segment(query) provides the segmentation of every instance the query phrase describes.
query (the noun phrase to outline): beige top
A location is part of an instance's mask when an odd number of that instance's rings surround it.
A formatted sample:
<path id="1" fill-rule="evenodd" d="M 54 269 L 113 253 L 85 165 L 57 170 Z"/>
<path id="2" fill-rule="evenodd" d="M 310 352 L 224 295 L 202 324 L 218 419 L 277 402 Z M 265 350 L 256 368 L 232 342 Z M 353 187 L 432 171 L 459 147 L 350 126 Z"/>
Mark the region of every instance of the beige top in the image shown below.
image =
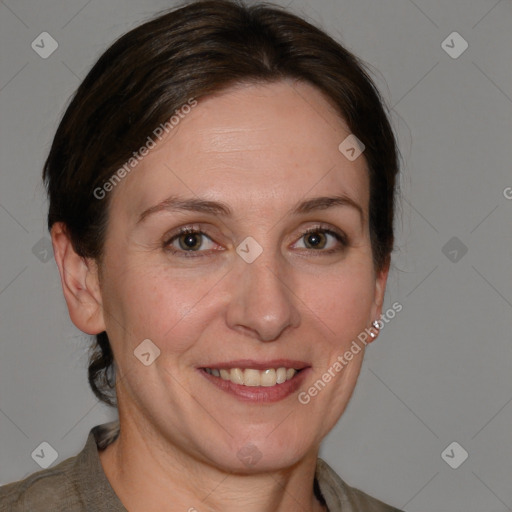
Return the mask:
<path id="1" fill-rule="evenodd" d="M 111 486 L 102 468 L 98 452 L 116 438 L 115 422 L 94 427 L 91 431 L 83 450 L 77 455 L 67 459 L 55 466 L 35 473 L 22 480 L 0 487 L 0 512 L 128 512 L 125 508 Z M 346 484 L 324 460 L 318 458 L 314 485 L 316 496 L 326 505 L 329 512 L 401 512 L 397 509 L 389 506 Z"/>

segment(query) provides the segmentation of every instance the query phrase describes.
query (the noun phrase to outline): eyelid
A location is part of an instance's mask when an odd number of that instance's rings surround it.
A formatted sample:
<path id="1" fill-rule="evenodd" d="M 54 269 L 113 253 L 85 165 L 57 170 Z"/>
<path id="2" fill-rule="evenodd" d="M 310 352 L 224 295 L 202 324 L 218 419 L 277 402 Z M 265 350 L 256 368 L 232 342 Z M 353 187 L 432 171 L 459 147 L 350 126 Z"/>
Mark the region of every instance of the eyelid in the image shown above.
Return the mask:
<path id="1" fill-rule="evenodd" d="M 181 236 L 191 233 L 192 234 L 196 234 L 209 239 L 213 244 L 220 245 L 212 239 L 213 238 L 206 233 L 205 229 L 196 224 L 192 225 L 188 225 L 180 227 L 164 237 L 163 248 L 175 255 L 179 255 L 185 257 L 199 257 L 207 255 L 213 250 L 219 251 L 216 249 L 211 249 L 207 251 L 186 251 L 172 247 L 172 243 Z"/>
<path id="2" fill-rule="evenodd" d="M 306 251 L 309 253 L 315 253 L 319 256 L 339 252 L 346 248 L 349 244 L 347 235 L 342 231 L 329 225 L 319 223 L 302 231 L 300 236 L 294 244 L 296 243 L 308 234 L 322 232 L 335 238 L 340 246 L 329 249 L 316 249 L 301 248 L 300 251 Z"/>
<path id="3" fill-rule="evenodd" d="M 183 235 L 189 233 L 201 235 L 207 238 L 216 245 L 219 245 L 213 238 L 206 233 L 204 228 L 197 224 L 191 224 L 179 228 L 166 236 L 163 243 L 164 248 L 173 254 L 185 257 L 200 257 L 209 255 L 213 251 L 219 252 L 219 249 L 211 249 L 204 251 L 186 251 L 179 249 L 172 248 L 171 244 L 178 238 Z M 320 249 L 311 249 L 305 248 L 300 250 L 312 253 L 318 253 L 318 255 L 329 254 L 343 250 L 349 244 L 348 239 L 346 234 L 342 231 L 329 225 L 322 223 L 317 224 L 301 230 L 300 235 L 296 240 L 294 244 L 308 234 L 312 233 L 323 232 L 332 236 L 336 239 L 341 247 L 326 250 Z"/>

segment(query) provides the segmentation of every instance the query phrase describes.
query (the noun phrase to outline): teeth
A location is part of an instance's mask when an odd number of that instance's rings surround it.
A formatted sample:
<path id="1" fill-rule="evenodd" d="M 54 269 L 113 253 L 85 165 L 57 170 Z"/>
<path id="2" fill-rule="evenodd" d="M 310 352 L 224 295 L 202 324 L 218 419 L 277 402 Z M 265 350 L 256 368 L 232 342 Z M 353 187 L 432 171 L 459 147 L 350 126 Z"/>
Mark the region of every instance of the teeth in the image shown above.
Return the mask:
<path id="1" fill-rule="evenodd" d="M 260 386 L 261 382 L 260 371 L 253 369 L 246 369 L 243 374 L 244 380 L 244 385 L 249 386 Z"/>
<path id="2" fill-rule="evenodd" d="M 286 369 L 287 368 L 281 367 L 277 369 L 276 376 L 276 381 L 279 385 L 280 384 L 286 381 L 287 377 L 287 373 Z"/>
<path id="3" fill-rule="evenodd" d="M 273 386 L 277 384 L 281 384 L 295 376 L 297 369 L 281 367 L 276 369 L 271 368 L 263 371 L 255 369 L 244 369 L 237 368 L 220 370 L 216 369 L 205 368 L 205 371 L 211 375 L 218 377 L 224 380 L 230 381 L 236 384 L 254 387 L 258 386 L 269 387 Z"/>
<path id="4" fill-rule="evenodd" d="M 276 370 L 272 369 L 268 369 L 263 372 L 260 377 L 260 385 L 266 387 L 273 386 L 277 383 Z"/>
<path id="5" fill-rule="evenodd" d="M 225 380 L 230 380 L 236 384 L 243 385 L 244 383 L 244 373 L 241 369 L 237 368 L 235 368 L 225 372 L 227 377 Z"/>

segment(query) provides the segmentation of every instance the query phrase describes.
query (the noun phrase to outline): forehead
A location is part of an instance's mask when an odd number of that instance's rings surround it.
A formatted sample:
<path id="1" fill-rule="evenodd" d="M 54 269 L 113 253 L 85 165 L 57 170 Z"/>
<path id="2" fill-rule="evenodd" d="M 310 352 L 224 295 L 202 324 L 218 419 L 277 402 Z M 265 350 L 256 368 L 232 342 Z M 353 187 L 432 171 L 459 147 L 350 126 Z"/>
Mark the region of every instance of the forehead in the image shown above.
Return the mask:
<path id="1" fill-rule="evenodd" d="M 339 151 L 338 146 L 351 133 L 346 124 L 320 92 L 310 84 L 283 81 L 269 84 L 242 84 L 198 101 L 198 105 L 184 113 L 166 139 L 158 143 L 140 162 L 115 192 L 115 206 L 134 219 L 140 212 L 171 195 L 206 198 L 229 203 L 234 211 L 278 211 L 281 206 L 286 209 L 301 199 L 310 196 L 345 194 L 357 201 L 366 212 L 368 200 L 368 175 L 364 155 L 351 162 Z"/>

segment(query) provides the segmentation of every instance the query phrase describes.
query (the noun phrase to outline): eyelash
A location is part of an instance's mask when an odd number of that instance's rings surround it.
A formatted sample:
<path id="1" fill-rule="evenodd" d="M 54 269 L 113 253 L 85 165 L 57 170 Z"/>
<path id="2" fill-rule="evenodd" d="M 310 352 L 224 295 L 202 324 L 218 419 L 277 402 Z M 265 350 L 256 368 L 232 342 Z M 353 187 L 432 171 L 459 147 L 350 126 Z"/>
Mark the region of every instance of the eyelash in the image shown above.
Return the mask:
<path id="1" fill-rule="evenodd" d="M 175 249 L 170 245 L 181 236 L 189 234 L 195 234 L 202 235 L 214 242 L 205 232 L 199 229 L 191 227 L 181 227 L 178 232 L 174 234 L 163 243 L 164 249 L 170 252 L 174 255 L 179 255 L 182 257 L 203 257 L 207 255 L 209 251 L 185 251 L 181 249 Z M 309 234 L 321 233 L 333 236 L 339 243 L 342 246 L 326 250 L 318 249 L 302 249 L 312 252 L 320 253 L 318 255 L 332 254 L 343 250 L 348 244 L 347 238 L 343 233 L 339 233 L 331 229 L 319 225 L 309 228 L 300 235 L 299 240 Z"/>

